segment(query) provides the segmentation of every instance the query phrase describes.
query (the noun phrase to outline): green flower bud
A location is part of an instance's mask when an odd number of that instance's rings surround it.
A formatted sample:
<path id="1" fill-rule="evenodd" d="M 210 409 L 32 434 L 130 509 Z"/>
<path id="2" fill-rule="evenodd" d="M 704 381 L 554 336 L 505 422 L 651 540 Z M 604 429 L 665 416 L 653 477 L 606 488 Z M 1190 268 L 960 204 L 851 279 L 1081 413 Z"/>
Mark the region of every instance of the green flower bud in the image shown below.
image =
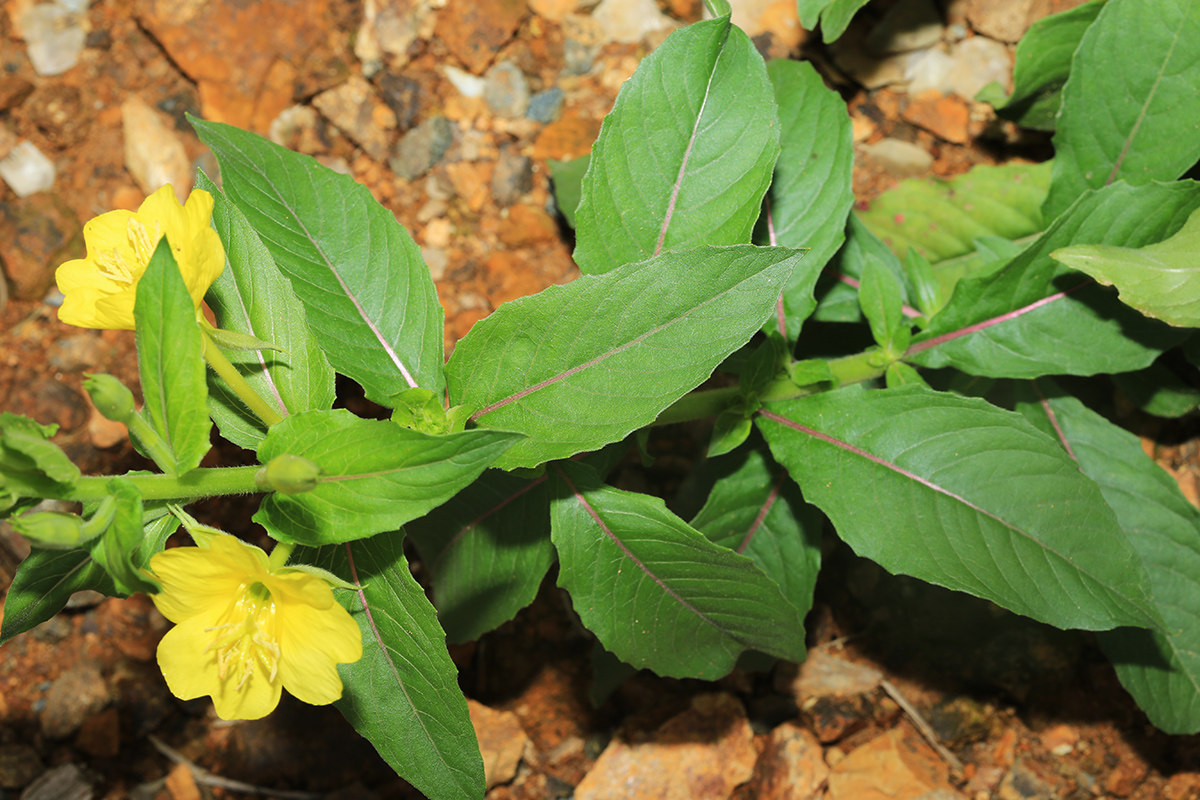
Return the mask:
<path id="1" fill-rule="evenodd" d="M 35 546 L 53 549 L 71 549 L 78 546 L 84 538 L 83 525 L 82 521 L 77 515 L 54 512 L 35 512 L 12 518 L 11 522 L 13 529 L 29 540 Z"/>
<path id="2" fill-rule="evenodd" d="M 263 491 L 274 491 L 283 494 L 297 494 L 311 491 L 316 488 L 322 470 L 317 464 L 303 457 L 289 454 L 284 454 L 274 458 L 256 474 L 256 483 Z"/>
<path id="3" fill-rule="evenodd" d="M 112 421 L 126 423 L 135 412 L 134 394 L 118 379 L 109 374 L 96 374 L 94 375 L 85 375 L 83 385 L 96 407 L 104 417 Z"/>

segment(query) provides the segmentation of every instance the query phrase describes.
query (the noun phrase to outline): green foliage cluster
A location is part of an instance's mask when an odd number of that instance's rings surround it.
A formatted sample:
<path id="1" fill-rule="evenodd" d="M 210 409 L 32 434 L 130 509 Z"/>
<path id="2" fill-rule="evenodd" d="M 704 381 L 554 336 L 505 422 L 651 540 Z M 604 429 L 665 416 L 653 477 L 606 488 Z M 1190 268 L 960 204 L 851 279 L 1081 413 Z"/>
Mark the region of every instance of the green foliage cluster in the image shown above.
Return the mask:
<path id="1" fill-rule="evenodd" d="M 267 403 L 269 415 L 247 408 L 225 378 L 204 369 L 205 341 L 169 247 L 159 247 L 139 287 L 135 315 L 144 407 L 130 427 L 162 473 L 85 477 L 50 440 L 53 429 L 13 415 L 0 415 L 0 508 L 40 542 L 11 586 L 0 636 L 4 641 L 51 617 L 79 588 L 119 595 L 156 589 L 141 569 L 179 524 L 178 507 L 202 496 L 266 490 L 257 520 L 275 540 L 302 545 L 292 556 L 346 582 L 336 593 L 363 630 L 365 657 L 340 669 L 346 689 L 338 707 L 407 781 L 436 800 L 482 797 L 483 767 L 446 643 L 472 640 L 508 620 L 531 601 L 551 567 L 608 660 L 670 676 L 719 679 L 747 652 L 801 661 L 825 521 L 846 544 L 886 569 L 979 597 L 1051 625 L 1097 631 L 1124 684 L 1158 727 L 1170 732 L 1200 732 L 1200 514 L 1129 433 L 1082 401 L 1121 387 L 1149 413 L 1185 415 L 1200 401 L 1194 328 L 1200 327 L 1200 184 L 1182 177 L 1200 157 L 1200 11 L 1192 0 L 1098 0 L 1039 23 L 1019 49 L 1015 92 L 997 106 L 1015 122 L 1055 132 L 1053 165 L 981 167 L 952 180 L 910 181 L 853 214 L 851 128 L 844 103 L 807 62 L 764 62 L 726 13 L 673 33 L 626 82 L 587 162 L 555 165 L 558 197 L 576 230 L 580 279 L 504 305 L 472 329 L 443 364 L 443 314 L 418 246 L 361 185 L 256 136 L 218 123 L 193 121 L 222 167 L 213 223 L 227 249 L 228 269 L 207 295 L 233 367 Z M 709 500 L 689 521 L 659 499 L 609 486 L 604 477 L 651 425 L 714 417 Z M 300 456 L 317 469 L 290 482 L 250 468 L 199 468 L 212 427 L 268 464 Z M 799 0 L 802 21 L 835 39 L 863 0 Z M 365 420 L 333 406 L 335 372 L 355 380 L 393 419 Z M 808 319 L 875 342 L 862 352 L 832 357 Z M 86 514 L 69 524 L 25 512 L 43 498 L 83 501 Z M 412 577 L 401 543 L 410 535 L 433 582 L 433 604 Z M 724 388 L 697 390 L 717 370 L 733 375 Z"/>

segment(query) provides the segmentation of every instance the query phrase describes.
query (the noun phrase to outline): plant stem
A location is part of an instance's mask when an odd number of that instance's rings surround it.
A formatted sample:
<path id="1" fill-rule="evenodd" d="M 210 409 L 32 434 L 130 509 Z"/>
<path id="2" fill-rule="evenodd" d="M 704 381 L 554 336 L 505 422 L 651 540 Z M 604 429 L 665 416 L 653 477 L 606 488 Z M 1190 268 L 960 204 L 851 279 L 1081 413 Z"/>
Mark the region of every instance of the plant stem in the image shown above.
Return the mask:
<path id="1" fill-rule="evenodd" d="M 201 330 L 204 340 L 204 357 L 209 366 L 218 374 L 245 405 L 265 424 L 269 427 L 279 422 L 283 419 L 250 385 L 231 363 L 202 326 Z"/>
<path id="2" fill-rule="evenodd" d="M 176 460 L 172 449 L 143 417 L 140 413 L 134 412 L 125 421 L 131 438 L 139 444 L 160 469 L 167 471 L 174 471 L 176 466 Z"/>
<path id="3" fill-rule="evenodd" d="M 144 500 L 178 500 L 186 502 L 193 498 L 221 495 L 242 494 L 259 492 L 254 479 L 259 466 L 246 466 L 226 468 L 197 468 L 177 477 L 166 475 L 128 475 L 123 477 L 139 488 Z M 107 485 L 112 476 L 82 476 L 73 487 L 56 499 L 73 501 L 100 500 L 110 494 Z"/>

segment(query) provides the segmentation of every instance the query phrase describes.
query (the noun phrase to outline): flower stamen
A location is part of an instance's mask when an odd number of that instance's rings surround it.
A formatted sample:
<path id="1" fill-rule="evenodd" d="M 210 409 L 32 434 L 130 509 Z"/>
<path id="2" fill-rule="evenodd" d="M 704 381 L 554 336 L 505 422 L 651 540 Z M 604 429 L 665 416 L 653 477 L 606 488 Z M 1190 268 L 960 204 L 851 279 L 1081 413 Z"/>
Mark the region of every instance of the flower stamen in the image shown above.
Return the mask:
<path id="1" fill-rule="evenodd" d="M 277 675 L 280 650 L 276 636 L 276 604 L 269 590 L 260 581 L 249 584 L 243 583 L 223 616 L 228 622 L 205 628 L 204 632 L 220 632 L 206 647 L 205 653 L 216 651 L 218 678 L 223 681 L 229 676 L 231 665 L 235 670 L 240 663 L 241 674 L 234 691 L 241 691 L 250 679 L 257 661 L 268 674 L 268 682 L 274 682 Z"/>

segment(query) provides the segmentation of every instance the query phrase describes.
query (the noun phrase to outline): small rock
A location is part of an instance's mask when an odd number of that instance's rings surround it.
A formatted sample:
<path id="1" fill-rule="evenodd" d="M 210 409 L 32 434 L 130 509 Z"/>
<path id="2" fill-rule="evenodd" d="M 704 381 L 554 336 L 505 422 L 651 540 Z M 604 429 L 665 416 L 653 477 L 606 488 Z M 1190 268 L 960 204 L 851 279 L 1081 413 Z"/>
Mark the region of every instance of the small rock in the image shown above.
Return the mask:
<path id="1" fill-rule="evenodd" d="M 1193 800 L 1200 796 L 1200 772 L 1189 771 L 1187 772 L 1179 772 L 1169 778 L 1162 791 L 1162 797 L 1166 800 Z"/>
<path id="2" fill-rule="evenodd" d="M 578 14 L 568 14 L 562 21 L 564 40 L 564 70 L 569 75 L 583 75 L 590 71 L 599 52 L 606 41 L 604 28 L 592 17 Z"/>
<path id="3" fill-rule="evenodd" d="M 585 117 L 573 116 L 569 111 L 567 116 L 545 127 L 538 135 L 534 144 L 533 159 L 541 161 L 552 159 L 566 161 L 589 153 L 599 133 L 600 121 Z"/>
<path id="4" fill-rule="evenodd" d="M 110 707 L 84 721 L 75 740 L 75 748 L 95 758 L 115 758 L 120 752 L 120 714 L 117 708 Z"/>
<path id="5" fill-rule="evenodd" d="M 524 115 L 530 104 L 530 94 L 526 78 L 519 68 L 510 61 L 503 61 L 490 68 L 486 74 L 484 98 L 493 115 L 514 119 Z"/>
<path id="6" fill-rule="evenodd" d="M 903 53 L 930 47 L 941 40 L 943 32 L 942 15 L 932 0 L 900 0 L 888 10 L 867 36 L 865 43 L 868 50 L 881 55 Z"/>
<path id="7" fill-rule="evenodd" d="M 564 94 L 560 88 L 556 86 L 535 94 L 530 98 L 528 107 L 525 113 L 529 119 L 546 124 L 553 122 L 559 118 L 564 100 Z"/>
<path id="8" fill-rule="evenodd" d="M 42 88 L 32 94 L 23 106 L 30 119 L 45 134 L 47 139 L 56 147 L 65 148 L 79 143 L 86 137 L 92 123 L 90 115 L 84 105 L 80 90 L 73 86 L 54 84 Z"/>
<path id="9" fill-rule="evenodd" d="M 807 660 L 795 671 L 783 667 L 775 674 L 776 689 L 782 693 L 791 693 L 799 706 L 811 698 L 838 695 L 845 696 L 872 693 L 879 685 L 883 675 L 875 668 L 836 657 L 825 648 L 815 648 L 809 652 Z"/>
<path id="10" fill-rule="evenodd" d="M 34 92 L 34 85 L 28 81 L 15 75 L 6 75 L 0 79 L 0 111 L 7 111 L 20 105 Z"/>
<path id="11" fill-rule="evenodd" d="M 65 337 L 53 343 L 48 349 L 46 355 L 47 360 L 52 367 L 65 372 L 73 372 L 96 367 L 99 363 L 106 348 L 106 344 L 96 333 L 88 332 Z"/>
<path id="12" fill-rule="evenodd" d="M 390 167 L 397 175 L 406 180 L 411 181 L 423 175 L 441 160 L 453 142 L 454 136 L 452 125 L 446 118 L 438 116 L 426 120 L 405 134 L 398 145 L 395 157 L 389 160 Z"/>
<path id="13" fill-rule="evenodd" d="M 829 768 L 825 762 L 822 748 L 811 733 L 792 723 L 784 723 L 772 731 L 767 740 L 765 748 L 758 759 L 755 774 L 747 788 L 747 794 L 757 800 L 814 800 L 819 797 L 829 775 Z"/>
<path id="14" fill-rule="evenodd" d="M 448 262 L 448 257 L 445 249 L 425 246 L 421 248 L 422 259 L 424 260 L 430 272 L 432 279 L 436 281 L 440 280 L 444 278 Z"/>
<path id="15" fill-rule="evenodd" d="M 940 703 L 928 712 L 928 721 L 940 740 L 948 747 L 956 750 L 987 738 L 992 729 L 993 709 L 967 696 L 958 696 Z"/>
<path id="16" fill-rule="evenodd" d="M 895 177 L 908 177 L 926 172 L 933 164 L 933 156 L 915 144 L 892 138 L 885 138 L 873 144 L 861 145 L 862 152 Z"/>
<path id="17" fill-rule="evenodd" d="M 966 11 L 967 18 L 972 27 L 978 32 L 993 39 L 1013 43 L 1019 41 L 1031 23 L 1031 12 L 1036 0 L 968 0 Z"/>
<path id="18" fill-rule="evenodd" d="M 592 12 L 592 18 L 600 25 L 606 41 L 632 44 L 640 42 L 649 34 L 674 29 L 679 23 L 663 14 L 654 0 L 602 0 Z"/>
<path id="19" fill-rule="evenodd" d="M 1045 781 L 1027 767 L 1019 758 L 1002 779 L 995 795 L 998 800 L 1051 800 L 1058 797 L 1054 787 Z"/>
<path id="20" fill-rule="evenodd" d="M 468 708 L 472 724 L 475 729 L 484 763 L 486 789 L 511 781 L 514 777 L 524 749 L 529 740 L 516 714 L 510 712 L 493 710 L 473 700 L 468 700 Z"/>
<path id="21" fill-rule="evenodd" d="M 1012 87 L 1012 58 L 1006 46 L 994 40 L 980 36 L 975 36 L 956 44 L 951 53 L 955 65 L 951 72 L 951 91 L 967 99 L 973 99 L 983 87 L 993 82 L 999 83 L 1010 92 Z"/>
<path id="22" fill-rule="evenodd" d="M 125 162 L 128 170 L 141 189 L 148 195 L 165 185 L 171 184 L 180 203 L 185 203 L 192 187 L 193 171 L 183 143 L 177 133 L 163 121 L 159 114 L 136 95 L 131 95 L 121 106 L 123 123 Z"/>
<path id="23" fill-rule="evenodd" d="M 471 2 L 450 2 L 438 13 L 436 33 L 453 55 L 457 57 L 470 72 L 480 75 L 491 64 L 500 48 L 512 39 L 527 11 L 525 0 L 475 0 Z"/>
<path id="24" fill-rule="evenodd" d="M 552 217 L 543 209 L 524 203 L 518 203 L 510 207 L 507 219 L 503 220 L 499 235 L 500 241 L 511 247 L 521 247 L 557 240 L 559 235 L 557 225 Z"/>
<path id="25" fill-rule="evenodd" d="M 904 80 L 909 59 L 908 55 L 895 55 L 880 58 L 867 52 L 854 42 L 848 40 L 843 44 L 840 40 L 833 50 L 833 59 L 838 68 L 855 81 L 868 89 L 878 89 Z"/>
<path id="26" fill-rule="evenodd" d="M 12 743 L 10 744 L 0 744 L 0 788 L 7 789 L 18 789 L 27 785 L 46 770 L 36 751 L 28 744 Z"/>
<path id="27" fill-rule="evenodd" d="M 73 211 L 57 195 L 43 193 L 9 202 L 0 202 L 0 261 L 7 276 L 14 298 L 20 300 L 40 300 L 54 284 L 54 271 L 63 261 L 84 256 L 85 252 L 81 226 Z"/>
<path id="28" fill-rule="evenodd" d="M 476 98 L 483 97 L 488 85 L 487 79 L 472 74 L 451 65 L 444 65 L 443 70 L 447 78 L 463 97 L 470 98 Z"/>
<path id="29" fill-rule="evenodd" d="M 908 91 L 914 95 L 928 91 L 935 91 L 945 94 L 953 91 L 954 81 L 954 73 L 958 66 L 956 61 L 940 47 L 933 47 L 928 49 L 910 53 L 907 57 L 904 69 L 904 77 L 908 84 Z"/>
<path id="30" fill-rule="evenodd" d="M 190 767 L 182 763 L 174 765 L 165 780 L 165 786 L 173 800 L 202 800 L 204 796 L 200 791 L 196 783 L 195 778 Z"/>
<path id="31" fill-rule="evenodd" d="M 1059 724 L 1051 727 L 1041 733 L 1039 738 L 1043 746 L 1055 756 L 1064 756 L 1070 754 L 1078 742 L 1078 732 L 1072 727 L 1065 724 Z"/>
<path id="32" fill-rule="evenodd" d="M 56 615 L 35 627 L 30 633 L 36 640 L 51 643 L 55 643 L 61 641 L 69 636 L 73 630 L 70 621 L 60 615 Z"/>
<path id="33" fill-rule="evenodd" d="M 314 97 L 312 103 L 322 114 L 354 141 L 373 159 L 380 161 L 386 159 L 389 142 L 389 134 L 397 125 L 393 111 L 376 96 L 370 84 L 360 76 L 351 76 L 347 81 Z"/>
<path id="34" fill-rule="evenodd" d="M 311 105 L 301 104 L 285 108 L 271 123 L 268 129 L 268 137 L 272 141 L 295 151 L 315 156 L 327 153 L 331 145 L 327 135 L 327 123 Z"/>
<path id="35" fill-rule="evenodd" d="M 1105 792 L 1113 797 L 1124 798 L 1133 795 L 1138 789 L 1143 787 L 1149 768 L 1145 760 L 1130 752 L 1122 754 L 1117 764 L 1109 774 L 1104 778 L 1103 787 Z"/>
<path id="36" fill-rule="evenodd" d="M 401 133 L 407 132 L 413 125 L 416 119 L 419 107 L 421 92 L 420 84 L 415 80 L 403 75 L 386 72 L 377 78 L 377 84 L 382 100 L 392 111 L 396 119 L 397 130 Z"/>
<path id="37" fill-rule="evenodd" d="M 618 797 L 669 800 L 727 800 L 734 788 L 752 776 L 757 755 L 753 743 L 753 735 L 741 704 L 732 696 L 725 694 L 705 694 L 693 699 L 691 708 L 667 721 L 645 741 L 632 742 L 619 737 L 613 740 L 574 791 L 575 800 L 607 800 Z"/>
<path id="38" fill-rule="evenodd" d="M 936 91 L 928 91 L 914 96 L 902 113 L 903 119 L 929 131 L 945 141 L 964 145 L 969 139 L 968 125 L 970 120 L 970 111 L 965 101 L 958 97 L 943 95 Z"/>
<path id="39" fill-rule="evenodd" d="M 945 764 L 915 731 L 904 726 L 887 732 L 858 747 L 832 767 L 829 775 L 828 800 L 913 800 L 938 789 L 953 791 L 948 782 L 948 770 Z"/>
<path id="40" fill-rule="evenodd" d="M 505 148 L 496 164 L 491 183 L 492 196 L 499 207 L 509 206 L 516 202 L 519 198 L 532 190 L 533 182 L 532 160 L 512 148 Z"/>
<path id="41" fill-rule="evenodd" d="M 363 4 L 363 19 L 355 39 L 355 55 L 363 62 L 365 74 L 373 75 L 382 67 L 384 54 L 391 56 L 392 66 L 397 67 L 408 61 L 409 50 L 418 39 L 426 39 L 431 36 L 436 17 L 433 13 L 433 4 L 427 0 L 366 0 Z"/>
<path id="42" fill-rule="evenodd" d="M 65 764 L 46 771 L 20 794 L 20 800 L 92 800 L 94 793 L 93 788 L 87 780 L 83 768 L 75 764 Z"/>
<path id="43" fill-rule="evenodd" d="M 33 4 L 21 14 L 20 24 L 21 33 L 26 43 L 27 53 L 35 71 L 40 76 L 60 75 L 75 66 L 85 46 L 86 34 L 81 24 L 82 18 L 79 12 L 62 3 Z"/>
<path id="44" fill-rule="evenodd" d="M 91 666 L 81 666 L 65 672 L 54 681 L 46 697 L 46 705 L 41 714 L 41 725 L 44 735 L 51 739 L 62 739 L 76 732 L 87 718 L 103 709 L 110 699 L 108 688 L 98 669 Z"/>
<path id="45" fill-rule="evenodd" d="M 86 423 L 89 415 L 88 399 L 72 388 L 51 375 L 37 381 L 22 393 L 28 396 L 31 407 L 24 410 L 26 414 L 37 418 L 39 422 L 57 424 L 63 431 L 73 431 Z M 20 414 L 15 407 L 8 409 Z"/>
<path id="46" fill-rule="evenodd" d="M 580 0 L 528 0 L 528 4 L 531 11 L 545 19 L 557 23 L 561 23 L 565 16 L 575 11 L 580 4 Z"/>
<path id="47" fill-rule="evenodd" d="M 92 445 L 98 449 L 106 449 L 117 446 L 128 438 L 128 430 L 124 423 L 107 419 L 97 409 L 93 408 L 88 421 L 87 432 Z"/>
<path id="48" fill-rule="evenodd" d="M 56 177 L 56 169 L 54 163 L 48 158 L 32 143 L 22 139 L 0 162 L 0 176 L 19 198 L 25 198 L 37 193 L 47 191 L 52 187 Z"/>

